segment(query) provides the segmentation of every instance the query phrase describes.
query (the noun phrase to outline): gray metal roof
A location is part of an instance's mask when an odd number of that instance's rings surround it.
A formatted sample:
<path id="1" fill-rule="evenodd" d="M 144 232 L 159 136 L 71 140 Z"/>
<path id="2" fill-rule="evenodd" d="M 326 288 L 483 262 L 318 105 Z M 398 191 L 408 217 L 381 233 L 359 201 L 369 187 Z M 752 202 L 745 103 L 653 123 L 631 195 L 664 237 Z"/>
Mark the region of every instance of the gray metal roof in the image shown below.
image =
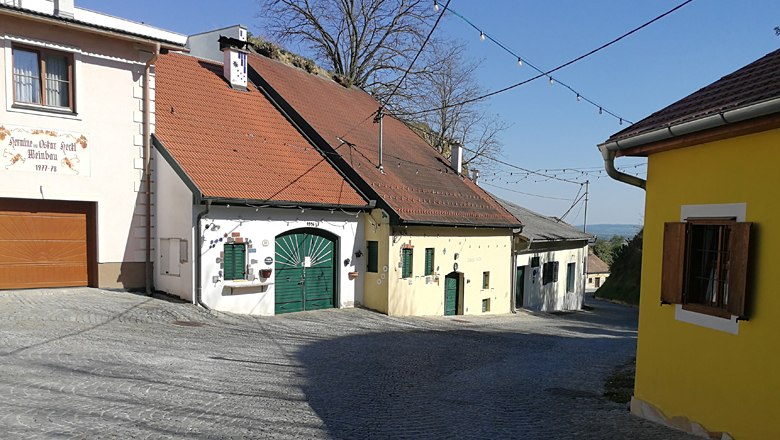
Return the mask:
<path id="1" fill-rule="evenodd" d="M 594 236 L 577 229 L 570 225 L 564 222 L 551 217 L 545 216 L 505 200 L 499 198 L 494 195 L 494 198 L 510 212 L 514 216 L 524 224 L 521 235 L 533 241 L 553 241 L 576 240 L 592 240 Z"/>

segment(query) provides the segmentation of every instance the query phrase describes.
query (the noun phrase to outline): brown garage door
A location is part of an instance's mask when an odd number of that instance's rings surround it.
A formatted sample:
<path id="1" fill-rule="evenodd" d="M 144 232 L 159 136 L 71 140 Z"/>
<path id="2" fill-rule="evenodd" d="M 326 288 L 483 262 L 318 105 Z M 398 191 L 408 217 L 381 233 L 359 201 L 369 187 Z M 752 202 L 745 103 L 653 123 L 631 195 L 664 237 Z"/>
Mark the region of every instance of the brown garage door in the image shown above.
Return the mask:
<path id="1" fill-rule="evenodd" d="M 89 263 L 91 251 L 88 245 L 94 210 L 91 203 L 8 199 L 0 199 L 0 289 L 83 286 L 89 285 L 90 277 Z"/>

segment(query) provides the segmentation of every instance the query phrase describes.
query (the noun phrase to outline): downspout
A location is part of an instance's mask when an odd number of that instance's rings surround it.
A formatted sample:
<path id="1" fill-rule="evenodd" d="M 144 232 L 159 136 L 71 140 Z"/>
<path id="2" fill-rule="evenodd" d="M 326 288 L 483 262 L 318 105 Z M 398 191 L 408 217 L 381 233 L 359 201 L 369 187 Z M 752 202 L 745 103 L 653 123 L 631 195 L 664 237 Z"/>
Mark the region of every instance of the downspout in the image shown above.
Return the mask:
<path id="1" fill-rule="evenodd" d="M 197 229 L 196 234 L 196 243 L 195 252 L 193 252 L 194 258 L 194 263 L 196 267 L 196 284 L 195 293 L 193 299 L 193 303 L 202 307 L 207 310 L 211 310 L 202 300 L 202 273 L 201 258 L 202 240 L 203 232 L 201 224 L 202 219 L 210 212 L 211 200 L 206 200 L 206 209 L 198 214 L 195 223 Z"/>
<path id="2" fill-rule="evenodd" d="M 610 177 L 621 182 L 638 187 L 642 189 L 646 189 L 646 180 L 619 171 L 615 168 L 614 161 L 617 151 L 608 149 L 607 145 L 603 144 L 598 146 L 604 160 L 605 170 Z"/>
<path id="3" fill-rule="evenodd" d="M 147 296 L 151 296 L 152 292 L 152 258 L 151 254 L 152 240 L 151 178 L 151 169 L 150 165 L 151 155 L 151 113 L 150 82 L 151 66 L 155 63 L 159 56 L 160 50 L 160 43 L 155 43 L 152 56 L 145 64 L 143 94 L 143 156 L 145 188 L 144 190 L 145 194 L 146 210 L 145 215 L 146 242 L 145 265 L 145 292 Z"/>

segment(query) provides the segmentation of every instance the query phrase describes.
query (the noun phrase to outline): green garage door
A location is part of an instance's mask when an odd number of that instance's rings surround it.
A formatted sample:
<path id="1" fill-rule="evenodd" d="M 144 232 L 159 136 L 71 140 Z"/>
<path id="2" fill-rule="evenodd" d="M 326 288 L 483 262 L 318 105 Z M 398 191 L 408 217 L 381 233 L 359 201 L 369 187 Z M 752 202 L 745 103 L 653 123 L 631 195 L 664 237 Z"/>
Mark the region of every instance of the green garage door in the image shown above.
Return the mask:
<path id="1" fill-rule="evenodd" d="M 334 240 L 311 232 L 295 232 L 276 237 L 275 290 L 275 313 L 277 314 L 307 310 L 314 310 L 334 307 L 335 277 L 335 245 Z"/>

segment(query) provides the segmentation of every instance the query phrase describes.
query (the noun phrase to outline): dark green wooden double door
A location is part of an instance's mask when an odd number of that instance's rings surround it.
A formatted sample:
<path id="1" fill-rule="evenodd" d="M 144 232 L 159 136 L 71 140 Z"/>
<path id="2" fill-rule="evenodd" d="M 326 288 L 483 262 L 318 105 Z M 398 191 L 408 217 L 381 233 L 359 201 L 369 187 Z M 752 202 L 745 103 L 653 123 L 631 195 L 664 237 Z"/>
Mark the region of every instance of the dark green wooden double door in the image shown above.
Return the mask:
<path id="1" fill-rule="evenodd" d="M 298 232 L 278 236 L 275 241 L 276 249 L 275 276 L 275 313 L 279 314 L 307 310 L 314 310 L 334 307 L 335 285 L 335 240 L 310 232 Z"/>

